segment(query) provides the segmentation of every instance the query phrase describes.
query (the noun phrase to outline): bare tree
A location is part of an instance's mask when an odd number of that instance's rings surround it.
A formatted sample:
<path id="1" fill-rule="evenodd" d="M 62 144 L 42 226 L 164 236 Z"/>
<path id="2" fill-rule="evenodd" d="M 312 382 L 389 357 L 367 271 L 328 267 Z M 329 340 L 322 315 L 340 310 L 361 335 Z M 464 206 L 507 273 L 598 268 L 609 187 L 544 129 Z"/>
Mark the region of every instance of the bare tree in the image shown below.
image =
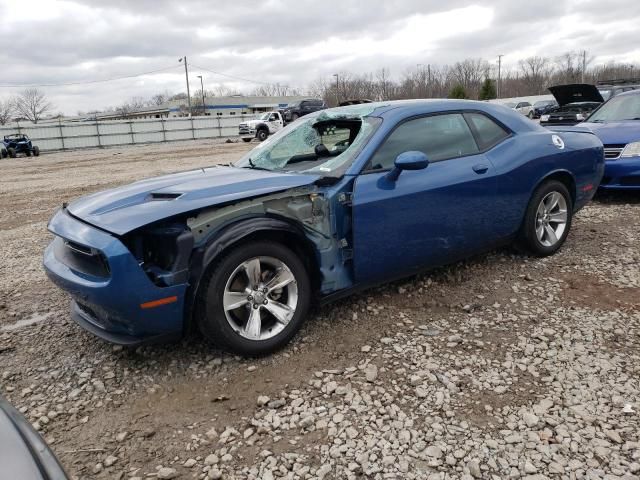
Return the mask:
<path id="1" fill-rule="evenodd" d="M 149 101 L 149 105 L 152 106 L 159 106 L 165 103 L 171 98 L 171 93 L 167 90 L 163 91 L 165 92 L 160 92 L 156 94 L 152 95 L 151 99 Z"/>
<path id="2" fill-rule="evenodd" d="M 528 89 L 528 94 L 540 94 L 544 93 L 545 86 L 553 70 L 553 68 L 548 58 L 536 56 L 533 56 L 519 61 L 519 66 L 522 74 L 522 78 Z"/>
<path id="3" fill-rule="evenodd" d="M 147 101 L 141 97 L 131 97 L 127 102 L 116 108 L 116 112 L 121 115 L 126 115 L 139 110 L 143 108 L 147 105 Z"/>
<path id="4" fill-rule="evenodd" d="M 44 93 L 36 88 L 27 88 L 14 99 L 15 109 L 18 115 L 34 123 L 36 123 L 49 111 L 53 108 L 53 104 L 49 102 Z"/>
<path id="5" fill-rule="evenodd" d="M 14 111 L 14 103 L 9 99 L 4 100 L 0 100 L 0 125 L 5 125 L 10 121 Z"/>

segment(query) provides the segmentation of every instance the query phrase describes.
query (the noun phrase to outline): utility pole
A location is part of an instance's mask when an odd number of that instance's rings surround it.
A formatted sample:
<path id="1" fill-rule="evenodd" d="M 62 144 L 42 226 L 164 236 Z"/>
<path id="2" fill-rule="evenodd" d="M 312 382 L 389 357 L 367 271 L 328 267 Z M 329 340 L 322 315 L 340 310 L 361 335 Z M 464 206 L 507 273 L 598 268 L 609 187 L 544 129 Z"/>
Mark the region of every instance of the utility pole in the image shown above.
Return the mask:
<path id="1" fill-rule="evenodd" d="M 582 67 L 581 83 L 585 83 L 585 79 L 586 61 L 586 50 L 583 50 Z"/>
<path id="2" fill-rule="evenodd" d="M 203 85 L 203 79 L 202 75 L 198 75 L 197 77 L 200 78 L 201 84 L 202 104 L 202 111 L 203 115 L 207 115 L 206 114 L 205 95 Z"/>
<path id="3" fill-rule="evenodd" d="M 179 62 L 183 62 L 184 61 L 185 72 L 186 84 L 187 88 L 188 104 L 189 115 L 191 118 L 192 114 L 192 110 L 190 92 L 189 81 L 188 72 L 187 57 L 185 56 L 181 58 L 180 57 Z"/>
<path id="4" fill-rule="evenodd" d="M 336 99 L 337 103 L 336 106 L 338 106 L 340 102 L 339 87 L 339 75 L 337 74 L 332 75 L 335 77 L 336 77 Z"/>
<path id="5" fill-rule="evenodd" d="M 497 86 L 496 97 L 500 99 L 501 81 L 501 58 L 505 55 L 501 54 L 499 55 L 498 56 L 498 73 Z"/>

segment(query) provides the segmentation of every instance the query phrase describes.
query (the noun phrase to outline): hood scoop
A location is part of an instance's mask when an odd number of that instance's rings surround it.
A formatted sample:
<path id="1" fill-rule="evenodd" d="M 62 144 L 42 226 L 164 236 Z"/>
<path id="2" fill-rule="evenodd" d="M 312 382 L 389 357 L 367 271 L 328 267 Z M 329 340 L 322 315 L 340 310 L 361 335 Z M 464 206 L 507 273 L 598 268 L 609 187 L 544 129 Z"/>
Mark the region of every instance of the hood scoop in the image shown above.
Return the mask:
<path id="1" fill-rule="evenodd" d="M 167 201 L 174 200 L 182 196 L 182 193 L 160 192 L 152 192 L 147 199 L 149 201 Z"/>

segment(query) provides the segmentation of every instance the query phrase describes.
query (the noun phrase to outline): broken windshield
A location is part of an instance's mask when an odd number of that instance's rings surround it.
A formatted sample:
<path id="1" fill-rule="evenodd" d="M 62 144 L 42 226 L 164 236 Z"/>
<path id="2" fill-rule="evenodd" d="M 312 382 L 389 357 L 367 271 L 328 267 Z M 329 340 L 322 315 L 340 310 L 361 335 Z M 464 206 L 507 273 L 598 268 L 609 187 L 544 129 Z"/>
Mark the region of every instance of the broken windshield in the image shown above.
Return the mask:
<path id="1" fill-rule="evenodd" d="M 333 174 L 352 161 L 381 122 L 378 117 L 367 117 L 378 105 L 373 107 L 369 104 L 322 111 L 310 114 L 298 120 L 266 140 L 249 152 L 244 157 L 234 164 L 236 167 L 286 171 L 306 171 L 328 175 Z"/>

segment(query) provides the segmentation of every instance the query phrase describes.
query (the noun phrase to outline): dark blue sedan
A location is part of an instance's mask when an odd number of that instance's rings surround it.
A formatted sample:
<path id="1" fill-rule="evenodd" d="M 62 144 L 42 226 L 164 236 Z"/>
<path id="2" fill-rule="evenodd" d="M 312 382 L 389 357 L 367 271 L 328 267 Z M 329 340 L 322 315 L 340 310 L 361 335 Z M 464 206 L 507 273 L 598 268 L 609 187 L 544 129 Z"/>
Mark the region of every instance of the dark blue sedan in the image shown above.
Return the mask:
<path id="1" fill-rule="evenodd" d="M 555 253 L 567 238 L 573 215 L 593 197 L 604 170 L 603 146 L 596 136 L 588 132 L 550 132 L 505 106 L 480 102 L 445 100 L 359 104 L 312 113 L 273 135 L 231 166 L 220 166 L 150 179 L 84 197 L 59 210 L 48 225 L 55 238 L 45 251 L 44 264 L 50 278 L 73 297 L 72 314 L 77 323 L 108 341 L 129 345 L 180 337 L 192 326 L 197 326 L 206 337 L 226 350 L 248 355 L 264 354 L 282 346 L 299 330 L 313 301 L 328 301 L 360 289 L 421 272 L 513 241 L 538 257 Z"/>
<path id="2" fill-rule="evenodd" d="M 580 125 L 588 128 L 598 136 L 604 144 L 605 152 L 605 173 L 599 188 L 608 190 L 619 189 L 640 189 L 640 90 L 633 90 L 613 97 L 592 114 L 587 120 Z"/>

